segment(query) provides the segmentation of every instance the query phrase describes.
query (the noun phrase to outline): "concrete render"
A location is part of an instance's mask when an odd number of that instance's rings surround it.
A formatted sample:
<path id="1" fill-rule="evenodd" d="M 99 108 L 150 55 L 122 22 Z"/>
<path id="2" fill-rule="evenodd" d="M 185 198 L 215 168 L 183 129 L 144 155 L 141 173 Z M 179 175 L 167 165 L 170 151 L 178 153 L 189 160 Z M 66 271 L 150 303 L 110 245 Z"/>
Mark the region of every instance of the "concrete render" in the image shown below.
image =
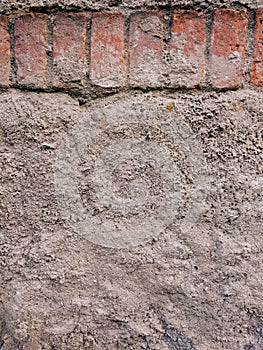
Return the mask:
<path id="1" fill-rule="evenodd" d="M 2 350 L 24 349 L 28 350 L 53 349 L 91 349 L 218 350 L 263 349 L 262 222 L 262 138 L 263 92 L 245 89 L 231 92 L 122 92 L 109 97 L 98 97 L 84 104 L 66 94 L 11 90 L 0 93 L 0 151 L 1 155 L 0 230 L 1 247 L 0 292 L 0 346 Z M 102 236 L 87 237 L 92 227 L 85 224 L 79 203 L 102 224 L 109 222 L 115 227 L 138 227 L 152 218 L 161 206 L 168 191 L 163 180 L 170 168 L 164 168 L 166 149 L 175 164 L 176 189 L 180 188 L 177 207 L 170 213 L 169 221 L 152 235 L 147 232 L 135 245 L 117 246 L 115 241 L 105 245 Z M 120 147 L 126 140 L 141 142 L 142 146 L 132 159 L 125 158 Z M 122 199 L 126 206 L 120 212 L 117 205 L 110 208 L 108 197 L 108 181 L 113 198 Z M 147 157 L 147 143 L 154 142 L 160 149 L 152 163 Z M 112 150 L 120 152 L 119 162 L 108 177 L 107 165 L 117 161 Z M 194 213 L 189 228 L 182 225 L 189 212 Z M 93 182 L 94 169 L 98 169 L 97 187 Z M 170 125 L 179 125 L 171 131 L 167 126 L 170 119 Z M 112 123 L 120 114 L 122 123 Z M 200 189 L 200 196 L 194 197 L 196 187 Z M 70 153 L 71 141 L 77 153 Z M 156 223 L 157 227 L 164 217 L 162 213 Z M 146 192 L 142 198 L 138 189 Z M 100 159 L 105 159 L 104 168 Z"/>

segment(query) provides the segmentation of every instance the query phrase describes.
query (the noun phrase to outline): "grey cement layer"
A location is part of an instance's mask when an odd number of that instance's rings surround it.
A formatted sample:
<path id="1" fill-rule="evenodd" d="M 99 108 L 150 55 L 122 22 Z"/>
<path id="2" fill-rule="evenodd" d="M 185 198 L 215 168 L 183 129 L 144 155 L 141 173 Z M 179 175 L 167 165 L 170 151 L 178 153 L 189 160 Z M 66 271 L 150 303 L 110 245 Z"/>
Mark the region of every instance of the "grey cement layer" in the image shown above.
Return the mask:
<path id="1" fill-rule="evenodd" d="M 150 8 L 157 8 L 164 7 L 168 8 L 172 6 L 199 10 L 200 9 L 210 9 L 218 7 L 245 6 L 254 9 L 263 6 L 263 0 L 171 0 L 135 0 L 131 1 L 127 0 L 53 0 L 12 0 L 14 1 L 6 0 L 2 0 L 0 4 L 0 12 L 5 13 L 9 13 L 15 11 L 19 11 L 36 9 L 38 10 L 59 9 L 68 10 L 72 9 L 91 10 L 101 10 L 124 9 L 132 9 L 139 8 L 143 10 Z"/>
<path id="2" fill-rule="evenodd" d="M 135 93 L 119 94 L 109 98 L 99 99 L 80 107 L 77 101 L 66 95 L 13 91 L 0 94 L 0 154 L 1 169 L 0 180 L 0 223 L 1 259 L 0 278 L 1 350 L 88 349 L 215 350 L 263 349 L 262 228 L 262 137 L 263 93 L 246 90 L 236 92 L 216 93 L 201 92 L 189 93 Z M 86 134 L 87 145 L 78 151 L 78 162 L 73 173 L 63 173 L 72 176 L 83 205 L 94 217 L 130 227 L 141 221 L 147 221 L 160 207 L 165 192 L 159 167 L 146 166 L 139 160 L 121 162 L 111 174 L 112 190 L 117 197 L 128 200 L 134 196 L 141 206 L 132 208 L 133 212 L 119 212 L 103 203 L 103 196 L 92 182 L 94 169 L 104 151 L 111 150 L 114 141 L 122 142 L 131 139 L 154 142 L 161 147 L 159 158 L 163 158 L 161 151 L 168 148 L 177 167 L 180 178 L 181 194 L 178 208 L 172 220 L 156 234 L 134 247 L 116 248 L 100 246 L 78 232 L 70 220 L 78 222 L 77 216 L 65 217 L 58 196 L 57 179 L 58 161 L 63 143 L 74 129 L 94 131 L 99 126 L 100 136 Z M 202 210 L 191 227 L 183 231 L 182 224 L 188 212 L 196 183 L 194 166 L 197 158 L 190 155 L 200 148 L 205 160 L 206 175 L 210 182 Z M 113 127 L 110 122 L 122 109 L 135 123 Z M 148 190 L 147 201 L 137 195 L 138 182 L 134 182 L 140 175 Z M 184 127 L 171 135 L 164 127 L 168 116 L 172 124 L 179 121 Z M 196 140 L 197 148 L 187 151 L 190 140 Z M 149 125 L 141 124 L 137 116 L 149 121 Z M 182 148 L 182 138 L 188 141 Z M 66 152 L 65 157 L 70 160 L 71 154 Z M 156 115 L 148 112 L 152 107 Z M 69 185 L 65 181 L 65 194 Z"/>

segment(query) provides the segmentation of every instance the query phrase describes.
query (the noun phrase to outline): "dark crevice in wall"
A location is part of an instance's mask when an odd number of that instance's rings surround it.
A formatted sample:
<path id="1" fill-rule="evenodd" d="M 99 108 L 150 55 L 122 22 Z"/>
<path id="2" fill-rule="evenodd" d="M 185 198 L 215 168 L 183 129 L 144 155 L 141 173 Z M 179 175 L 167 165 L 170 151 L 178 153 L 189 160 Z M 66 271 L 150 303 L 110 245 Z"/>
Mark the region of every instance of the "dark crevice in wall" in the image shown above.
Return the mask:
<path id="1" fill-rule="evenodd" d="M 205 55 L 206 63 L 206 67 L 209 67 L 210 60 L 211 42 L 212 31 L 214 18 L 214 11 L 211 11 L 207 13 L 206 28 L 206 46 Z M 212 85 L 210 79 L 209 73 L 209 69 L 207 69 L 205 73 L 205 82 L 212 90 Z"/>
<path id="2" fill-rule="evenodd" d="M 92 89 L 87 92 L 83 91 L 69 89 L 69 90 L 61 88 L 40 88 L 20 86 L 14 84 L 8 89 L 0 89 L 0 94 L 8 91 L 12 89 L 28 93 L 45 93 L 54 94 L 59 93 L 67 95 L 77 100 L 81 106 L 82 105 L 91 100 L 117 95 L 123 93 L 133 93 L 140 92 L 144 93 L 157 92 L 161 93 L 170 94 L 178 93 L 183 94 L 194 95 L 201 92 L 206 93 L 217 93 L 233 91 L 239 90 L 238 88 L 228 89 L 217 89 L 208 87 L 192 88 L 149 88 L 137 87 L 131 88 L 129 87 L 120 89 L 110 90 L 99 89 L 96 87 Z"/>
<path id="3" fill-rule="evenodd" d="M 126 77 L 125 84 L 128 85 L 129 79 L 129 68 L 130 64 L 129 59 L 130 61 L 129 54 L 129 42 L 130 38 L 129 34 L 130 24 L 130 16 L 126 16 L 125 21 L 124 37 L 125 47 L 124 59 L 126 63 Z"/>
<path id="4" fill-rule="evenodd" d="M 14 82 L 15 80 L 16 75 L 17 71 L 17 66 L 15 58 L 15 37 L 14 33 L 15 27 L 15 19 L 11 19 L 9 22 L 10 43 L 11 59 L 11 71 L 10 82 Z"/>
<path id="5" fill-rule="evenodd" d="M 129 48 L 130 34 L 131 14 L 130 15 L 126 17 L 126 21 L 125 23 L 126 27 L 125 36 L 125 47 L 127 51 L 126 53 L 127 61 L 127 79 L 126 77 L 127 84 L 129 83 L 130 75 L 130 56 L 129 52 L 130 52 Z"/>
<path id="6" fill-rule="evenodd" d="M 47 85 L 49 86 L 51 82 L 50 82 L 48 77 L 50 77 L 52 80 L 53 62 L 53 32 L 54 20 L 52 16 L 50 16 L 47 21 L 48 32 L 47 35 L 47 47 L 46 51 L 47 57 Z"/>
<path id="7" fill-rule="evenodd" d="M 253 11 L 248 11 L 248 33 L 247 37 L 246 54 L 245 68 L 246 68 L 244 72 L 244 83 L 245 85 L 249 85 L 250 79 L 250 75 L 252 64 L 254 48 L 254 35 L 256 24 L 256 12 L 252 10 Z"/>
<path id="8" fill-rule="evenodd" d="M 86 31 L 86 38 L 85 45 L 86 57 L 87 71 L 86 76 L 86 80 L 90 81 L 90 68 L 91 70 L 90 61 L 91 57 L 90 59 L 91 39 L 91 33 L 92 17 L 90 13 L 89 12 L 87 16 Z"/>

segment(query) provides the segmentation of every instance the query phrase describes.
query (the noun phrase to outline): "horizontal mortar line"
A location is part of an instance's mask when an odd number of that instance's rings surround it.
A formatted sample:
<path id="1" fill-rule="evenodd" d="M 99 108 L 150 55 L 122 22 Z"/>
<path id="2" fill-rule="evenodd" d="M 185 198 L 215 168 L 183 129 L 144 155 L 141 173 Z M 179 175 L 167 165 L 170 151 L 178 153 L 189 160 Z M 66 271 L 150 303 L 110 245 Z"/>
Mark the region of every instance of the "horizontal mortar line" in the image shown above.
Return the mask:
<path id="1" fill-rule="evenodd" d="M 120 89 L 113 91 L 115 89 L 101 89 L 101 95 L 97 98 L 106 97 L 110 95 L 115 95 L 119 93 L 136 91 L 145 92 L 143 93 L 152 92 L 164 92 L 162 91 L 173 93 L 179 92 L 192 94 L 191 93 L 195 92 L 221 92 L 234 91 L 247 90 L 248 87 L 236 88 L 223 88 L 219 89 L 208 87 L 196 88 L 178 88 L 160 87 L 156 88 L 152 87 L 147 88 L 139 87 L 132 87 L 134 88 L 129 87 Z M 69 95 L 77 95 L 81 97 L 90 97 L 94 98 L 93 94 L 98 92 L 98 90 L 90 90 L 89 92 L 81 91 L 76 91 L 76 89 L 71 89 L 73 90 L 60 88 L 53 89 L 55 88 L 36 88 L 26 87 L 22 86 L 20 87 L 13 85 L 8 88 L 0 88 L 1 93 L 7 92 L 11 90 L 28 92 L 43 93 L 51 93 L 49 94 L 63 93 Z M 251 88 L 249 85 L 250 90 L 261 90 L 260 86 Z"/>

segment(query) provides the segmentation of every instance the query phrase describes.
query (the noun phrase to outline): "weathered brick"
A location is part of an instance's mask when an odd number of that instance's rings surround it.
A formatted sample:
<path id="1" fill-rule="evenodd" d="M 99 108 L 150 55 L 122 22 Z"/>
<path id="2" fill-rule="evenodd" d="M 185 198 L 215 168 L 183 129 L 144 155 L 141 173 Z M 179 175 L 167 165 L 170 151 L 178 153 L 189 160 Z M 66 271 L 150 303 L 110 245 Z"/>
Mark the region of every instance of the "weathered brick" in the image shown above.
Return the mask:
<path id="1" fill-rule="evenodd" d="M 163 85 L 163 67 L 164 69 L 162 57 L 164 38 L 165 38 L 164 21 L 164 17 L 162 12 L 152 11 L 138 12 L 131 16 L 129 36 L 129 76 L 130 84 L 134 86 L 153 87 L 158 87 Z"/>
<path id="2" fill-rule="evenodd" d="M 126 70 L 125 47 L 125 16 L 122 14 L 98 13 L 94 13 L 92 18 L 91 35 L 91 50 L 90 63 L 91 69 L 90 76 L 92 83 L 106 88 L 122 86 L 126 83 Z"/>
<path id="3" fill-rule="evenodd" d="M 256 27 L 254 37 L 254 44 L 255 44 L 253 60 L 252 64 L 251 77 L 251 84 L 258 86 L 263 86 L 263 8 L 257 11 L 256 20 Z"/>
<path id="4" fill-rule="evenodd" d="M 173 86 L 188 87 L 195 87 L 200 85 L 203 83 L 205 71 L 205 59 L 206 37 L 206 19 L 204 14 L 193 11 L 184 11 L 176 11 L 173 16 L 173 21 L 171 29 L 171 38 L 168 46 L 168 50 L 166 58 L 168 67 L 167 68 L 169 72 L 168 79 L 169 77 L 169 85 Z"/>
<path id="5" fill-rule="evenodd" d="M 8 30 L 8 18 L 4 16 L 0 16 L 0 85 L 3 87 L 8 87 L 9 85 L 9 79 L 11 67 L 10 61 L 11 57 L 10 48 L 10 38 Z"/>
<path id="6" fill-rule="evenodd" d="M 30 15 L 22 16 L 17 19 L 15 23 L 15 53 L 17 68 L 17 82 L 23 85 L 38 87 L 45 87 L 46 75 L 47 57 L 46 53 L 47 45 L 47 16 L 44 14 L 32 14 Z"/>
<path id="7" fill-rule="evenodd" d="M 88 69 L 87 66 L 86 45 L 87 29 L 87 15 L 83 13 L 61 13 L 55 16 L 53 34 L 53 84 L 57 87 L 64 87 L 65 84 L 77 82 L 78 83 L 84 84 L 87 74 Z"/>
<path id="8" fill-rule="evenodd" d="M 247 10 L 223 9 L 215 10 L 214 17 L 214 22 L 212 31 L 211 46 L 210 68 L 211 72 L 211 81 L 214 87 L 219 88 L 238 88 L 242 83 L 243 71 L 244 65 L 245 51 L 248 23 L 247 14 Z"/>

